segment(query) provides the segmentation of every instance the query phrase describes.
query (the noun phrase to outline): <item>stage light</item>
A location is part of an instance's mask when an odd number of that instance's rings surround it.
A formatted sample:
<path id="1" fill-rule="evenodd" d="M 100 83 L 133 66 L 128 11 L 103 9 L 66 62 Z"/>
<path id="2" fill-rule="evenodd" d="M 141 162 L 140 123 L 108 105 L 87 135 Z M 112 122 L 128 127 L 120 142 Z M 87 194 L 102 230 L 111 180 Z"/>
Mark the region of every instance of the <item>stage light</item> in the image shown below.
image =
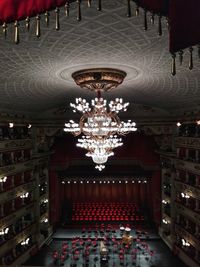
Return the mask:
<path id="1" fill-rule="evenodd" d="M 96 182 L 97 181 L 93 181 L 94 185 Z"/>
<path id="2" fill-rule="evenodd" d="M 68 184 L 70 184 L 70 181 L 68 181 Z"/>
<path id="3" fill-rule="evenodd" d="M 140 179 L 138 182 L 139 183 L 141 183 Z"/>
<path id="4" fill-rule="evenodd" d="M 115 182 L 116 181 L 112 181 L 113 185 Z"/>
<path id="5" fill-rule="evenodd" d="M 105 183 L 106 183 L 106 181 L 102 182 Z"/>
<path id="6" fill-rule="evenodd" d="M 127 184 L 128 182 L 126 179 L 125 183 Z"/>
<path id="7" fill-rule="evenodd" d="M 75 184 L 78 182 L 74 181 L 74 185 Z"/>
<path id="8" fill-rule="evenodd" d="M 132 181 L 132 183 L 135 183 L 135 181 Z"/>
<path id="9" fill-rule="evenodd" d="M 106 182 L 109 184 L 110 182 L 111 181 Z"/>
<path id="10" fill-rule="evenodd" d="M 89 182 L 90 181 L 85 182 L 88 184 Z"/>
<path id="11" fill-rule="evenodd" d="M 121 183 L 121 181 L 118 182 Z"/>
<path id="12" fill-rule="evenodd" d="M 80 181 L 81 184 L 83 184 L 83 181 Z"/>

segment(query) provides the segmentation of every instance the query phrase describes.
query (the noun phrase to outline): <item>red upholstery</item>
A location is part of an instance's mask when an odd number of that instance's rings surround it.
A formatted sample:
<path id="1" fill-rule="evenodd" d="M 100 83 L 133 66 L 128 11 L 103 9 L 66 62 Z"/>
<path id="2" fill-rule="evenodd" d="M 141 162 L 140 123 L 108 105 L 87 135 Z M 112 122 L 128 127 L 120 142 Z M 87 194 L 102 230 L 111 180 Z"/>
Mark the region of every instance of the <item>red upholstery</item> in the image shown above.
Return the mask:
<path id="1" fill-rule="evenodd" d="M 75 222 L 82 221 L 143 221 L 144 217 L 139 213 L 139 210 L 135 203 L 113 203 L 107 202 L 109 203 L 97 202 L 87 202 L 85 203 L 75 203 L 73 204 L 72 213 L 72 221 L 77 221 Z"/>

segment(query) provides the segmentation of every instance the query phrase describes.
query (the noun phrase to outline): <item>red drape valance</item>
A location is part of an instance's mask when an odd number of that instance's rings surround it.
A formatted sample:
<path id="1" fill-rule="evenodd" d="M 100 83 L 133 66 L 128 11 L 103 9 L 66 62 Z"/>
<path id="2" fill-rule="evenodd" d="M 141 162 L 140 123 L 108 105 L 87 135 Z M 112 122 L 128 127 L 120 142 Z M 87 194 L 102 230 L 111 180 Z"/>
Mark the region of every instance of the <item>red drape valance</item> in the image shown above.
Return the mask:
<path id="1" fill-rule="evenodd" d="M 172 53 L 176 52 L 181 49 L 184 49 L 191 46 L 196 45 L 200 43 L 200 17 L 199 13 L 200 7 L 200 1 L 198 0 L 182 1 L 184 0 L 134 0 L 137 4 L 148 11 L 158 14 L 162 16 L 168 16 L 170 24 L 169 35 L 169 51 Z M 46 11 L 54 9 L 57 7 L 64 6 L 68 0 L 0 0 L 0 23 L 2 24 L 5 22 L 13 22 L 16 20 L 21 20 L 27 17 L 35 16 Z M 74 0 L 70 0 L 71 3 Z"/>
<path id="2" fill-rule="evenodd" d="M 0 11 L 1 9 L 0 16 L 0 21 L 1 23 L 6 22 L 12 22 L 12 21 L 25 19 L 26 17 L 30 17 L 35 16 L 46 11 L 51 10 L 57 7 L 59 7 L 65 5 L 67 1 L 65 0 L 0 0 Z"/>
<path id="3" fill-rule="evenodd" d="M 166 0 L 140 0 L 135 2 L 137 3 L 142 7 L 154 13 L 162 15 L 167 15 L 168 13 L 168 8 L 169 4 L 168 2 L 170 1 Z"/>
<path id="4" fill-rule="evenodd" d="M 170 52 L 177 52 L 177 51 L 200 43 L 200 30 L 199 32 L 200 24 L 200 1 L 198 0 L 191 0 L 187 1 L 179 0 L 172 0 L 174 1 L 170 1 L 169 9 L 170 27 L 169 36 L 170 34 L 169 43 L 170 41 L 169 48 Z"/>

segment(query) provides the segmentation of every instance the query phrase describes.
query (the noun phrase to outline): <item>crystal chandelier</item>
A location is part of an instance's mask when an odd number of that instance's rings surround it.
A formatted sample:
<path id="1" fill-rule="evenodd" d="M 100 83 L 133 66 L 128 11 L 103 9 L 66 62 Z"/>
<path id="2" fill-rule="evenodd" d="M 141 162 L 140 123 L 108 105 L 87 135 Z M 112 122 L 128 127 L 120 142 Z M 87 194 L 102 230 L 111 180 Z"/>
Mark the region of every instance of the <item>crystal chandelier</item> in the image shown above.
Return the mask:
<path id="1" fill-rule="evenodd" d="M 69 103 L 74 112 L 80 112 L 82 115 L 78 123 L 72 120 L 71 120 L 65 124 L 64 131 L 71 133 L 75 136 L 83 135 L 78 140 L 77 146 L 87 150 L 86 156 L 93 158 L 93 162 L 97 164 L 96 168 L 100 170 L 104 169 L 104 165 L 107 161 L 109 157 L 114 155 L 113 149 L 123 145 L 122 139 L 117 136 L 119 135 L 123 136 L 129 133 L 137 130 L 136 123 L 129 120 L 125 121 L 121 121 L 118 115 L 119 112 L 126 111 L 129 104 L 128 102 L 124 102 L 122 98 L 117 98 L 109 102 L 101 97 L 101 92 L 110 90 L 115 88 L 122 83 L 126 75 L 122 70 L 108 69 L 96 69 L 84 70 L 73 73 L 72 76 L 77 84 L 83 88 L 86 88 L 97 92 L 97 97 L 91 100 L 91 103 L 87 102 L 86 99 L 76 98 L 75 103 Z"/>
<path id="2" fill-rule="evenodd" d="M 88 152 L 85 156 L 92 157 L 94 163 L 101 165 L 107 162 L 108 157 L 113 156 L 114 154 L 112 150 L 115 148 L 116 148 L 123 145 L 122 140 L 123 139 L 119 138 L 115 135 L 115 136 L 106 137 L 100 136 L 92 138 L 89 136 L 82 136 L 82 138 L 78 139 L 78 141 L 77 146 L 85 149 L 89 151 Z"/>

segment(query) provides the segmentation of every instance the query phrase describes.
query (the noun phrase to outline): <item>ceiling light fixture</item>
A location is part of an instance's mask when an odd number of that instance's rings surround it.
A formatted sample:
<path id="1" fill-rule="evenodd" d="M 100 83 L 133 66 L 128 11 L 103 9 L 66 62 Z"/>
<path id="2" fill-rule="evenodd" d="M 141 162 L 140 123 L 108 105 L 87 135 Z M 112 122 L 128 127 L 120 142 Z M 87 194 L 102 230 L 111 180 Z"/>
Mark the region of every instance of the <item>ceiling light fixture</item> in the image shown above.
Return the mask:
<path id="1" fill-rule="evenodd" d="M 97 92 L 97 97 L 91 100 L 91 104 L 84 99 L 80 98 L 76 98 L 75 103 L 69 104 L 73 108 L 73 112 L 80 112 L 82 115 L 78 123 L 71 120 L 65 124 L 64 131 L 71 133 L 75 136 L 83 135 L 78 141 L 77 146 L 85 149 L 89 152 L 85 156 L 92 157 L 93 161 L 97 164 L 96 169 L 102 170 L 108 158 L 109 157 L 114 155 L 113 149 L 122 145 L 122 139 L 118 137 L 119 135 L 123 136 L 129 133 L 137 130 L 136 123 L 130 120 L 126 121 L 121 121 L 117 114 L 121 111 L 126 111 L 129 104 L 127 101 L 125 104 L 122 98 L 118 98 L 109 102 L 101 97 L 101 93 L 115 88 L 122 83 L 126 76 L 125 72 L 115 69 L 106 68 L 102 69 L 90 69 L 78 71 L 72 74 L 72 76 L 78 86 Z"/>

